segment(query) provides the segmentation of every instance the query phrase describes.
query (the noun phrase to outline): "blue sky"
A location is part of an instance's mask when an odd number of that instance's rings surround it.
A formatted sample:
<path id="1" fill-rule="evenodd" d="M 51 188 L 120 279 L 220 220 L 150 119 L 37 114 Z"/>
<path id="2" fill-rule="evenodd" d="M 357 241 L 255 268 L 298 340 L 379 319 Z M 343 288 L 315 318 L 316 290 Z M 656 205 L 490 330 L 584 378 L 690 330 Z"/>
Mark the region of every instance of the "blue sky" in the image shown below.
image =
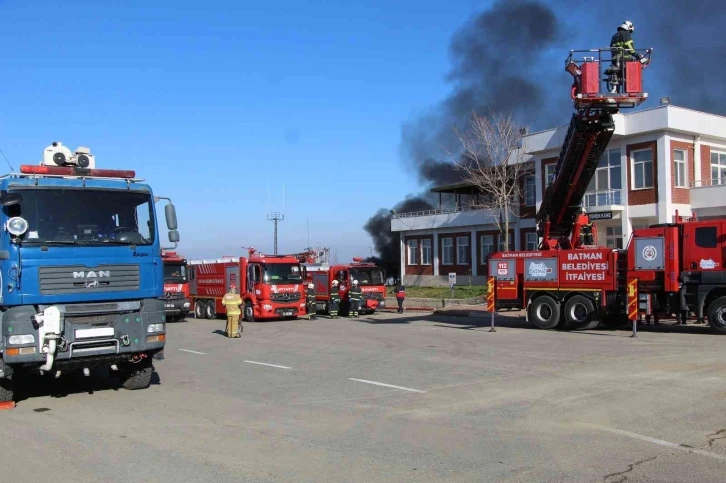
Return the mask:
<path id="1" fill-rule="evenodd" d="M 0 146 L 14 166 L 39 162 L 43 148 L 54 141 L 91 147 L 100 168 L 132 168 L 152 185 L 157 195 L 171 196 L 178 208 L 182 241 L 179 248 L 189 257 L 211 257 L 241 252 L 244 245 L 272 252 L 272 224 L 266 218 L 269 183 L 272 211 L 283 211 L 281 187 L 285 186 L 285 221 L 280 224 L 280 252 L 298 251 L 307 245 L 307 219 L 312 243 L 332 244 L 340 259 L 368 255 L 371 242 L 361 226 L 377 208 L 391 206 L 418 185 L 399 159 L 400 123 L 433 104 L 447 93 L 444 77 L 449 66 L 447 49 L 451 33 L 486 2 L 368 1 L 355 6 L 323 2 L 141 1 L 119 2 L 33 2 L 0 0 Z"/>

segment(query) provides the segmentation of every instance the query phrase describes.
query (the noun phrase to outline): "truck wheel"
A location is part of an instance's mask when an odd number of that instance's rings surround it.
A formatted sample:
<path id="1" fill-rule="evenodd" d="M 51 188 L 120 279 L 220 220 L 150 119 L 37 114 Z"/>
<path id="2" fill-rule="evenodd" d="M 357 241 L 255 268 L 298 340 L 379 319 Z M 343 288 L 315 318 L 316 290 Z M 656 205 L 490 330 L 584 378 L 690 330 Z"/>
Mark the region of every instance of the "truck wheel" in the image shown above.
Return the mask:
<path id="1" fill-rule="evenodd" d="M 536 298 L 532 303 L 530 307 L 530 311 L 531 319 L 538 328 L 543 329 L 554 329 L 559 324 L 560 318 L 560 307 L 552 297 L 544 295 Z"/>
<path id="2" fill-rule="evenodd" d="M 216 317 L 215 302 L 212 300 L 210 300 L 206 302 L 205 315 L 207 319 L 215 319 Z"/>
<path id="3" fill-rule="evenodd" d="M 145 358 L 145 360 L 136 364 L 127 364 L 121 377 L 121 382 L 123 387 L 128 390 L 136 390 L 145 389 L 150 386 L 153 373 L 153 366 L 150 360 L 148 363 Z"/>
<path id="4" fill-rule="evenodd" d="M 198 301 L 195 301 L 194 311 L 194 315 L 195 319 L 203 319 L 204 317 L 204 313 L 205 311 L 204 306 L 201 301 L 197 300 Z"/>
<path id="5" fill-rule="evenodd" d="M 726 297 L 720 297 L 709 304 L 707 315 L 708 321 L 713 331 L 720 335 L 726 335 Z"/>
<path id="6" fill-rule="evenodd" d="M 580 295 L 575 295 L 569 299 L 565 305 L 564 317 L 566 326 L 569 326 L 576 330 L 590 330 L 596 328 L 599 323 L 594 305 L 591 300 L 584 296 Z"/>
<path id="7" fill-rule="evenodd" d="M 5 378 L 0 378 L 0 403 L 8 402 L 12 402 L 14 397 L 14 380 L 9 378 L 3 377 Z"/>
<path id="8" fill-rule="evenodd" d="M 244 318 L 246 322 L 255 322 L 253 306 L 248 300 L 245 304 L 244 309 Z"/>

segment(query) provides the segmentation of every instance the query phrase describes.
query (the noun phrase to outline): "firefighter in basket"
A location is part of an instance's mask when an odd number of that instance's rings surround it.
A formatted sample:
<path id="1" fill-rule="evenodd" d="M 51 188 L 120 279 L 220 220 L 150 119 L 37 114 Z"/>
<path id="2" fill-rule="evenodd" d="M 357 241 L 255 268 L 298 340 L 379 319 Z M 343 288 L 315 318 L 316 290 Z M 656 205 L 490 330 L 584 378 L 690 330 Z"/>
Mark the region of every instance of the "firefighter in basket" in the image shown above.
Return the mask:
<path id="1" fill-rule="evenodd" d="M 331 318 L 338 318 L 338 313 L 340 301 L 339 288 L 338 286 L 339 284 L 338 280 L 333 280 L 332 285 L 330 291 L 329 313 Z"/>
<path id="2" fill-rule="evenodd" d="M 308 317 L 309 320 L 315 320 L 316 316 L 317 308 L 316 295 L 314 283 L 308 283 L 306 294 L 306 305 Z"/>
<path id="3" fill-rule="evenodd" d="M 240 321 L 241 312 L 240 307 L 243 301 L 236 291 L 236 286 L 232 283 L 228 293 L 223 296 L 222 303 L 226 308 L 227 318 L 226 335 L 230 338 L 240 338 L 241 336 L 242 327 Z"/>
<path id="4" fill-rule="evenodd" d="M 361 298 L 361 291 L 358 280 L 353 280 L 351 287 L 348 293 L 349 300 L 350 306 L 349 313 L 349 317 L 358 317 L 358 313 L 360 308 Z"/>

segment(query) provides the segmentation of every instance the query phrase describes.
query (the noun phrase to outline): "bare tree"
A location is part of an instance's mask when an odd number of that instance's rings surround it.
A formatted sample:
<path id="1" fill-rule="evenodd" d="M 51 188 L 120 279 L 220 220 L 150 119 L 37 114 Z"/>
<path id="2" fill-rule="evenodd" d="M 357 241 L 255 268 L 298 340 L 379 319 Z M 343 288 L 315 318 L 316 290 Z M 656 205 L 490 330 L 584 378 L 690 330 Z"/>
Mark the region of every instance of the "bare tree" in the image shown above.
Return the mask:
<path id="1" fill-rule="evenodd" d="M 519 216 L 519 208 L 522 195 L 523 178 L 532 171 L 532 163 L 527 161 L 528 157 L 524 144 L 525 129 L 515 123 L 511 115 L 504 115 L 491 112 L 486 117 L 473 112 L 468 130 L 464 133 L 456 132 L 462 144 L 463 152 L 454 163 L 465 173 L 465 180 L 469 182 L 479 194 L 470 203 L 474 208 L 490 210 L 494 216 L 495 222 L 504 242 L 502 250 L 509 251 L 510 215 Z"/>

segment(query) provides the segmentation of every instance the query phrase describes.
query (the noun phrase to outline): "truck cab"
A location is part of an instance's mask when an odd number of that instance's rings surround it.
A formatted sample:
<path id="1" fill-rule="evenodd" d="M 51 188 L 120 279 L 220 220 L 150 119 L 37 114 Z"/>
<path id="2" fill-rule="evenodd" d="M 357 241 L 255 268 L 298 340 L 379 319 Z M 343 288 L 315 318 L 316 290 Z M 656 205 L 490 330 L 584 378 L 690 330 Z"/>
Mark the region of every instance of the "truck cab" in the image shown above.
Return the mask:
<path id="1" fill-rule="evenodd" d="M 153 371 L 152 358 L 161 358 L 166 336 L 164 305 L 159 299 L 163 292 L 163 270 L 161 258 L 160 232 L 154 203 L 161 199 L 130 170 L 95 169 L 95 159 L 88 148 L 79 148 L 73 153 L 59 142 L 45 148 L 41 165 L 22 165 L 19 172 L 0 177 L 0 222 L 4 228 L 0 236 L 0 402 L 12 401 L 15 382 L 24 373 L 54 374 L 56 378 L 66 371 L 80 368 L 87 376 L 93 367 L 106 365 L 128 390 L 149 387 Z M 165 209 L 170 242 L 178 242 L 175 207 L 169 202 Z"/>
<path id="2" fill-rule="evenodd" d="M 163 251 L 162 256 L 164 271 L 164 294 L 161 299 L 164 303 L 167 320 L 181 321 L 190 311 L 189 284 L 187 272 L 187 260 L 180 256 L 177 252 L 171 251 Z"/>

